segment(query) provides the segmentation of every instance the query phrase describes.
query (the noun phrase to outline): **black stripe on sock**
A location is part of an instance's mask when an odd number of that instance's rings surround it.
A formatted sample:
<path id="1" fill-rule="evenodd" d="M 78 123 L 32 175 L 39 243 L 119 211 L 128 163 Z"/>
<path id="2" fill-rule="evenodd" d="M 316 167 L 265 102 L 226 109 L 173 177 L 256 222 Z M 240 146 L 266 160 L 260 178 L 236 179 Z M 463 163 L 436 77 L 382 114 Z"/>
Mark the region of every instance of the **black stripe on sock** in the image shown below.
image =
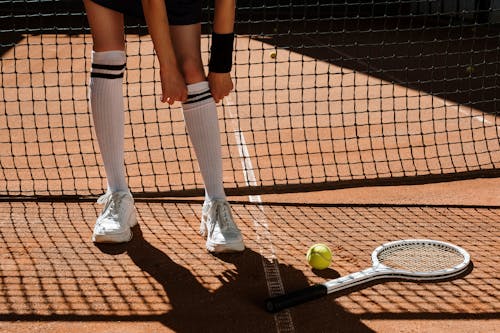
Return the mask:
<path id="1" fill-rule="evenodd" d="M 206 100 L 212 98 L 212 96 L 210 93 L 210 91 L 205 91 L 205 92 L 197 94 L 189 95 L 187 101 L 182 104 L 189 104 Z"/>
<path id="2" fill-rule="evenodd" d="M 188 94 L 188 99 L 195 98 L 195 97 L 209 93 L 211 91 L 208 89 L 199 93 L 193 94 Z"/>
<path id="3" fill-rule="evenodd" d="M 123 78 L 124 75 L 123 72 L 119 74 L 113 74 L 99 73 L 93 72 L 89 75 L 92 77 L 103 78 L 108 79 L 112 79 Z"/>
<path id="4" fill-rule="evenodd" d="M 127 64 L 114 65 L 110 65 L 94 63 L 92 64 L 92 68 L 98 69 L 111 70 L 121 70 L 125 69 L 126 65 Z"/>

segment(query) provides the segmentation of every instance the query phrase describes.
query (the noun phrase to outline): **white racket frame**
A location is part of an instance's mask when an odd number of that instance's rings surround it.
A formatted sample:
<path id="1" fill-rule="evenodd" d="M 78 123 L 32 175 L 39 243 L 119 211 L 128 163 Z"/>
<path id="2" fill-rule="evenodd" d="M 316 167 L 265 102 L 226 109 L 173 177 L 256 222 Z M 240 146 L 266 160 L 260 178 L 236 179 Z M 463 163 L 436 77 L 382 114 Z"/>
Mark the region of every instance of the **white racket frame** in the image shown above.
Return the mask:
<path id="1" fill-rule="evenodd" d="M 386 243 L 376 248 L 372 253 L 372 266 L 370 268 L 328 281 L 322 284 L 327 288 L 327 294 L 346 289 L 375 280 L 385 278 L 403 279 L 417 281 L 429 281 L 450 278 L 458 275 L 465 271 L 469 265 L 470 261 L 470 256 L 468 252 L 459 246 L 445 242 L 428 239 L 406 239 Z M 417 272 L 391 268 L 379 262 L 378 257 L 379 253 L 388 248 L 392 248 L 416 243 L 426 245 L 438 246 L 451 249 L 459 253 L 463 256 L 464 260 L 460 263 L 451 268 L 429 272 Z"/>

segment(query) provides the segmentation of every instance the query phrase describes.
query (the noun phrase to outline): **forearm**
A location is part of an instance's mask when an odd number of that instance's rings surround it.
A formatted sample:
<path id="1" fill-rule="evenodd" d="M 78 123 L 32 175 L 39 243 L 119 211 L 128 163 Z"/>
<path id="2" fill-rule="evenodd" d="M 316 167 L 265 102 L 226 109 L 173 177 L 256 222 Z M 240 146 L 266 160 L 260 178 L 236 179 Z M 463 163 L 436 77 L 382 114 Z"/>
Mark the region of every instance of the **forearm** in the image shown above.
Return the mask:
<path id="1" fill-rule="evenodd" d="M 166 66 L 177 66 L 171 38 L 167 13 L 164 0 L 142 0 L 142 3 L 148 29 L 153 42 L 156 53 L 161 67 Z"/>
<path id="2" fill-rule="evenodd" d="M 214 23 L 213 27 L 215 32 L 219 34 L 223 34 L 232 33 L 234 29 L 235 15 L 235 8 L 236 4 L 235 0 L 215 0 L 215 6 Z"/>
<path id="3" fill-rule="evenodd" d="M 228 73 L 231 71 L 234 36 L 233 32 L 235 19 L 235 0 L 215 0 L 215 11 L 213 28 L 212 39 L 211 52 L 209 64 L 209 73 Z"/>

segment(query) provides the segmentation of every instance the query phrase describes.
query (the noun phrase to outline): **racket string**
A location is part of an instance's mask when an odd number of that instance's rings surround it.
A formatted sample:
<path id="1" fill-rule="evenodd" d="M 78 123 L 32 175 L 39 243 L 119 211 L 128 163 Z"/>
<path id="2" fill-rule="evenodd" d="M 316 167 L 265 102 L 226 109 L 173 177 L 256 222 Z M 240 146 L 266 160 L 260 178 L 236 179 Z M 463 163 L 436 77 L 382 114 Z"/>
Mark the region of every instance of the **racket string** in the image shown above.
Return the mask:
<path id="1" fill-rule="evenodd" d="M 428 273 L 450 269 L 462 263 L 464 259 L 463 255 L 453 248 L 432 244 L 424 244 L 414 243 L 395 246 L 384 249 L 377 255 L 379 262 L 390 268 L 414 272 Z"/>

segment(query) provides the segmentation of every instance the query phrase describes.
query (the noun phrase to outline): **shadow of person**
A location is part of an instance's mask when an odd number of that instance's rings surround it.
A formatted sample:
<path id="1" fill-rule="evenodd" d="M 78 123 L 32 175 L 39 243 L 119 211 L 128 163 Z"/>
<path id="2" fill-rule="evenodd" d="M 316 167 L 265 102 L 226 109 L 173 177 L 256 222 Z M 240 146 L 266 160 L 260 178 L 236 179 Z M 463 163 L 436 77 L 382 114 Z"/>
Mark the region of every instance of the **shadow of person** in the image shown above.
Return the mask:
<path id="1" fill-rule="evenodd" d="M 175 262 L 164 253 L 144 239 L 138 225 L 134 229 L 134 237 L 127 248 L 127 252 L 133 262 L 157 281 L 164 288 L 173 309 L 161 316 L 161 323 L 176 332 L 276 332 L 275 316 L 264 311 L 264 301 L 269 295 L 265 275 L 262 256 L 249 247 L 243 253 L 218 255 L 217 259 L 234 264 L 235 269 L 226 271 L 217 277 L 223 285 L 213 292 L 202 285 L 191 271 Z M 373 332 L 359 322 L 359 318 L 348 314 L 332 301 L 320 302 L 319 307 L 302 306 L 292 309 L 293 323 L 298 331 L 309 332 Z M 279 264 L 280 274 L 295 286 L 304 286 L 309 283 L 303 273 L 291 266 Z M 313 314 L 315 319 L 309 320 L 299 319 L 296 326 L 298 316 L 308 318 Z"/>

